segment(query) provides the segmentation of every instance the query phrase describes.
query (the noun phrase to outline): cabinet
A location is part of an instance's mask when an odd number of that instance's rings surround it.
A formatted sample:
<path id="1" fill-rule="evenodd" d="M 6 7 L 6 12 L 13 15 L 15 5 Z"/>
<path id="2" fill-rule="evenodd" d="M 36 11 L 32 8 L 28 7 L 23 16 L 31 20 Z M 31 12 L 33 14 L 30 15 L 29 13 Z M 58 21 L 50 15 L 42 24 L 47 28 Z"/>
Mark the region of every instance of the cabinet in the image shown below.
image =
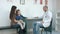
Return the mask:
<path id="1" fill-rule="evenodd" d="M 60 31 L 60 0 L 56 0 L 56 25 L 55 29 L 56 31 Z"/>

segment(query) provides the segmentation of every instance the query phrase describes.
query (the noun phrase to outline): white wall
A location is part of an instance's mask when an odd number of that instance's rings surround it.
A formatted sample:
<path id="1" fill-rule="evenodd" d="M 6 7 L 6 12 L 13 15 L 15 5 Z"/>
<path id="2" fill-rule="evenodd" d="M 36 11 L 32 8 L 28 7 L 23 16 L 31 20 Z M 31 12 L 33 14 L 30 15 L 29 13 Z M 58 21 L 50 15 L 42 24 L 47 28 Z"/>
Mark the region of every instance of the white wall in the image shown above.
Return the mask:
<path id="1" fill-rule="evenodd" d="M 13 0 L 13 2 L 9 2 L 6 0 L 0 0 L 0 27 L 9 26 L 10 26 L 10 21 L 9 16 L 10 10 L 12 5 L 14 5 L 18 7 L 18 9 L 20 9 L 22 14 L 24 15 L 22 16 L 29 17 L 35 17 L 36 16 L 41 17 L 43 13 L 43 8 L 42 10 L 44 3 L 41 5 L 39 4 L 39 0 L 38 1 L 37 5 L 36 3 L 35 5 L 34 0 L 26 0 L 25 5 L 20 5 L 19 2 L 20 4 L 19 0 Z M 51 11 L 52 9 L 52 2 L 51 1 L 53 0 L 49 0 L 48 6 Z M 43 2 L 44 2 L 44 1 L 43 0 Z"/>

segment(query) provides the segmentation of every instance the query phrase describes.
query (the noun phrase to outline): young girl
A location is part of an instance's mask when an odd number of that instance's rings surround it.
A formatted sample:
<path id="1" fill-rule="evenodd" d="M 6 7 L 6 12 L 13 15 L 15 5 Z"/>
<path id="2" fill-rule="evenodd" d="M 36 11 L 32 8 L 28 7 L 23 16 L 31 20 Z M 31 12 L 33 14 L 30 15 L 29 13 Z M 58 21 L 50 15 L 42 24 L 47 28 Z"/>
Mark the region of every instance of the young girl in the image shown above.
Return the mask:
<path id="1" fill-rule="evenodd" d="M 20 10 L 17 10 L 16 13 L 16 20 L 19 22 L 16 24 L 19 24 L 22 30 L 23 29 L 25 28 L 25 22 L 21 19 L 23 19 L 23 17 L 20 12 Z"/>
<path id="2" fill-rule="evenodd" d="M 17 19 L 19 26 L 20 24 L 21 29 L 24 29 L 25 27 L 25 22 L 21 19 L 25 18 L 21 15 L 20 10 L 17 10 L 16 13 L 16 21 Z"/>

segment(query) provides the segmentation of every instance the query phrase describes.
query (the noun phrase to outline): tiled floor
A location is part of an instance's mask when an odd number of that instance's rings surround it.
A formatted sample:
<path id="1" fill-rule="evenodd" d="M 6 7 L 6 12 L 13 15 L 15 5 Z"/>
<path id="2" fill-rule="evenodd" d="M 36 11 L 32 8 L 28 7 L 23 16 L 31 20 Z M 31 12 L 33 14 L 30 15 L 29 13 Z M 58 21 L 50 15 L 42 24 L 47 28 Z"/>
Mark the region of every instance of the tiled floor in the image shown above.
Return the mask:
<path id="1" fill-rule="evenodd" d="M 0 34 L 17 34 L 15 29 L 10 29 L 8 30 L 0 30 Z"/>
<path id="2" fill-rule="evenodd" d="M 60 34 L 60 32 L 53 31 L 52 34 Z M 31 32 L 27 33 L 30 34 L 34 34 Z M 43 32 L 43 34 L 46 34 L 46 32 Z M 47 33 L 50 34 L 50 32 Z"/>
<path id="3" fill-rule="evenodd" d="M 0 34 L 17 34 L 15 29 L 8 29 L 6 30 L 0 30 Z M 60 32 L 53 31 L 52 34 L 60 34 Z M 33 32 L 29 32 L 26 34 L 33 34 Z M 43 32 L 43 34 L 44 34 L 44 33 Z"/>

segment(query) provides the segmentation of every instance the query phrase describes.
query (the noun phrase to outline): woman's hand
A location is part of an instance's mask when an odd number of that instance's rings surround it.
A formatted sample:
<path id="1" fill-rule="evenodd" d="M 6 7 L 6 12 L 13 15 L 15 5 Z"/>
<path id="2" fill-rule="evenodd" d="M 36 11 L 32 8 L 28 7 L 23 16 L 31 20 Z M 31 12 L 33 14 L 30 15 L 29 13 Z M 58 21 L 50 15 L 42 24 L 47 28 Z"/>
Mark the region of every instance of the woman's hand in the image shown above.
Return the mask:
<path id="1" fill-rule="evenodd" d="M 19 22 L 15 19 L 14 18 L 14 23 L 18 23 Z"/>

